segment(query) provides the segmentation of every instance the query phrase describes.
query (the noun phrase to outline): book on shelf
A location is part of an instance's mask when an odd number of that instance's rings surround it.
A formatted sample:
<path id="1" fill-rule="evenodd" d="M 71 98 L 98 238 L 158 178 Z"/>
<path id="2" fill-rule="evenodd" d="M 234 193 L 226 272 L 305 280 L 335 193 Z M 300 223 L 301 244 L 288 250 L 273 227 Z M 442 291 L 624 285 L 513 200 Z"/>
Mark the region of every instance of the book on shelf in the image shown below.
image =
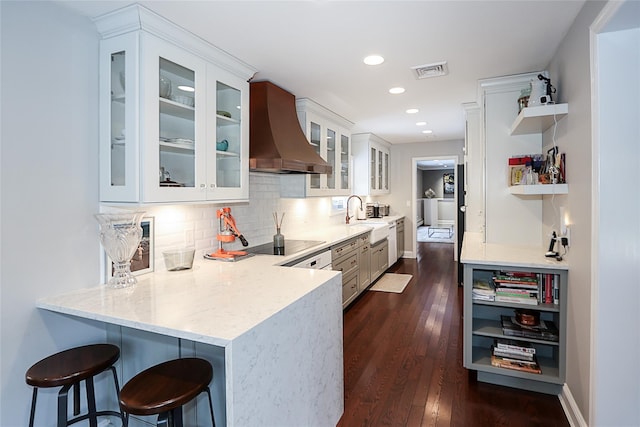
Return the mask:
<path id="1" fill-rule="evenodd" d="M 496 274 L 493 278 L 494 283 L 499 284 L 505 286 L 509 286 L 516 287 L 518 284 L 521 287 L 533 287 L 537 288 L 538 284 L 538 277 L 522 276 L 515 276 L 500 274 Z"/>
<path id="2" fill-rule="evenodd" d="M 483 279 L 474 279 L 472 290 L 472 299 L 477 300 L 490 301 L 494 301 L 495 297 L 495 286 L 491 281 Z"/>
<path id="3" fill-rule="evenodd" d="M 538 299 L 534 297 L 513 296 L 496 294 L 494 301 L 499 302 L 511 303 L 531 305 L 538 305 Z"/>
<path id="4" fill-rule="evenodd" d="M 505 358 L 508 358 L 523 361 L 528 361 L 530 362 L 534 360 L 536 354 L 527 352 L 507 349 L 503 349 L 492 346 L 492 354 Z"/>
<path id="5" fill-rule="evenodd" d="M 505 358 L 492 354 L 491 357 L 491 365 L 497 367 L 516 370 L 524 372 L 540 374 L 542 373 L 540 367 L 536 361 L 531 362 L 518 360 L 515 359 Z"/>
<path id="6" fill-rule="evenodd" d="M 524 341 L 520 341 L 509 339 L 494 339 L 494 347 L 499 349 L 519 351 L 535 354 L 536 350 L 531 343 Z"/>
<path id="7" fill-rule="evenodd" d="M 496 295 L 515 296 L 523 297 L 527 297 L 538 298 L 538 290 L 517 289 L 505 288 L 500 287 L 496 289 Z"/>
<path id="8" fill-rule="evenodd" d="M 540 320 L 539 325 L 533 326 L 524 325 L 517 322 L 514 316 L 501 315 L 502 331 L 505 336 L 513 336 L 550 341 L 559 341 L 559 333 L 557 327 L 553 321 L 545 320 Z"/>

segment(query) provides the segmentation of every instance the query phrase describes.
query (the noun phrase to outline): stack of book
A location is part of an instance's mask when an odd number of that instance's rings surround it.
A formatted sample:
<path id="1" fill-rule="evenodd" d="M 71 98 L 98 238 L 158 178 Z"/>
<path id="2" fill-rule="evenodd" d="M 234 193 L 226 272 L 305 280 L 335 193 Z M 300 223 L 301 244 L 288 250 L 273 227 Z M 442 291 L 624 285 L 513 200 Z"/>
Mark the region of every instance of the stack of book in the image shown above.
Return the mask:
<path id="1" fill-rule="evenodd" d="M 472 300 L 492 301 L 496 300 L 495 299 L 496 291 L 495 286 L 491 280 L 478 279 L 474 279 L 472 290 Z"/>
<path id="2" fill-rule="evenodd" d="M 541 369 L 536 360 L 536 350 L 530 343 L 507 340 L 495 340 L 492 347 L 491 362 L 492 366 L 532 373 L 541 373 Z"/>
<path id="3" fill-rule="evenodd" d="M 559 333 L 557 327 L 553 321 L 545 320 L 540 320 L 539 325 L 525 325 L 518 322 L 514 316 L 501 315 L 502 331 L 505 336 L 513 336 L 550 341 L 559 341 Z"/>
<path id="4" fill-rule="evenodd" d="M 510 273 L 498 274 L 492 278 L 495 285 L 495 301 L 533 305 L 537 305 L 539 300 L 539 287 L 538 276 L 534 273 L 521 273 L 514 272 Z"/>

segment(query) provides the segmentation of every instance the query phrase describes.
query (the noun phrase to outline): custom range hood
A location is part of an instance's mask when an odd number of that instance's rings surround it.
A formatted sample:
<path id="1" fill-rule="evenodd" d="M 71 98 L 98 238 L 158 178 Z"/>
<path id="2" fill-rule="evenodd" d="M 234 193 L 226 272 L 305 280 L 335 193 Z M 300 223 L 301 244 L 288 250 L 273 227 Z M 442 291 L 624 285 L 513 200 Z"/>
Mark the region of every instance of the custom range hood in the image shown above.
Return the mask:
<path id="1" fill-rule="evenodd" d="M 294 95 L 268 81 L 250 82 L 250 137 L 249 168 L 253 171 L 276 173 L 285 173 L 328 174 L 332 173 L 332 167 L 314 151 L 302 130 L 297 117 Z"/>

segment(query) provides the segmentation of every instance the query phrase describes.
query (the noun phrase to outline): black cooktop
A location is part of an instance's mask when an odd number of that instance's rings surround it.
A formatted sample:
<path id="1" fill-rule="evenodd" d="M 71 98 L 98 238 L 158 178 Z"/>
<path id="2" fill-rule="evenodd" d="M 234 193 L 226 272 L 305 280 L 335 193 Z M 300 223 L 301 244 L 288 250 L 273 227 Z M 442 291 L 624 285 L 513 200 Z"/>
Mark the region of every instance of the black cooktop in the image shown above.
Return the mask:
<path id="1" fill-rule="evenodd" d="M 285 240 L 285 248 L 275 248 L 272 242 L 244 249 L 247 253 L 256 254 L 281 255 L 291 255 L 324 243 L 324 241 L 304 240 Z"/>

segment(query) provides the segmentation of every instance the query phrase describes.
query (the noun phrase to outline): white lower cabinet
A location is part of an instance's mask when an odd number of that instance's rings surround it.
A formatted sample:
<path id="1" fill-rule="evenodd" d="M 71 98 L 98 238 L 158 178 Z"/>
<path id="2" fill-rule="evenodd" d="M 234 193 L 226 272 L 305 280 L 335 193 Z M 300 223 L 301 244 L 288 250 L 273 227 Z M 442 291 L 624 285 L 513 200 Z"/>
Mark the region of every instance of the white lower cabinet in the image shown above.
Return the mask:
<path id="1" fill-rule="evenodd" d="M 248 200 L 248 124 L 249 86 L 247 81 L 255 71 L 245 64 L 140 6 L 133 5 L 95 20 L 102 37 L 100 50 L 100 201 L 105 202 L 129 202 L 140 203 L 227 200 Z"/>
<path id="2" fill-rule="evenodd" d="M 359 262 L 360 270 L 360 278 L 359 291 L 361 292 L 365 290 L 371 283 L 371 253 L 370 238 L 369 234 L 365 234 L 359 238 L 360 242 L 360 264 Z"/>
<path id="3" fill-rule="evenodd" d="M 375 282 L 386 270 L 389 267 L 388 262 L 388 241 L 386 238 L 371 245 L 371 283 Z"/>

